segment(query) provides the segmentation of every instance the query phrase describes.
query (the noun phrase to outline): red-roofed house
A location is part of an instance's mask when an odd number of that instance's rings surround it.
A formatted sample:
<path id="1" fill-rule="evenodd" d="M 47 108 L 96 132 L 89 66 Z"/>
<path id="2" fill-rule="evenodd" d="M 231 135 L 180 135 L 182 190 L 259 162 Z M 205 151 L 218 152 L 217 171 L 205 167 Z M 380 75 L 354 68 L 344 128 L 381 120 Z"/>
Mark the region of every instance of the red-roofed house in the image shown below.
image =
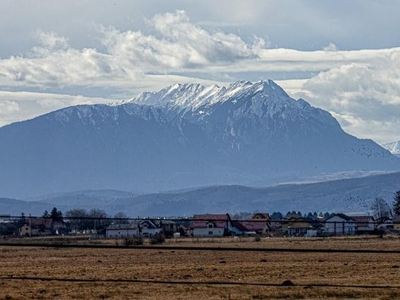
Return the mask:
<path id="1" fill-rule="evenodd" d="M 232 226 L 232 232 L 236 235 L 266 235 L 270 230 L 270 218 L 268 213 L 255 213 L 250 220 L 240 221 L 235 221 L 235 220 L 231 222 Z"/>
<path id="2" fill-rule="evenodd" d="M 194 216 L 190 223 L 190 229 L 193 237 L 213 237 L 224 236 L 228 235 L 232 228 L 231 220 L 229 214 L 204 214 L 202 215 L 194 215 Z"/>
<path id="3" fill-rule="evenodd" d="M 232 221 L 232 227 L 231 231 L 236 235 L 266 235 L 269 231 L 267 222 L 262 220 L 248 220 L 246 221 Z"/>

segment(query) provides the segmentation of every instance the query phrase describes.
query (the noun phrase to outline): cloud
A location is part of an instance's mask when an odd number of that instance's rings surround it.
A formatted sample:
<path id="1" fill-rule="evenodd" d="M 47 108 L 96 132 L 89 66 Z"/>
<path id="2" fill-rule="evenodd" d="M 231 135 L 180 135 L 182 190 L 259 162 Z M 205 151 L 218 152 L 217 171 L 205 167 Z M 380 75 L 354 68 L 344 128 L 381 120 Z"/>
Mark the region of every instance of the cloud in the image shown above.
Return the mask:
<path id="1" fill-rule="evenodd" d="M 19 110 L 20 112 L 20 107 L 18 103 L 14 101 L 6 100 L 2 100 L 0 103 L 0 115 L 5 115 L 18 112 Z"/>
<path id="2" fill-rule="evenodd" d="M 190 22 L 189 18 L 184 11 L 177 11 L 174 13 L 158 14 L 146 23 L 155 30 L 155 35 L 146 35 L 139 31 L 130 31 L 120 32 L 113 28 L 106 28 L 102 30 L 104 35 L 103 42 L 109 53 L 133 65 L 148 69 L 155 70 L 171 71 L 177 69 L 196 68 L 212 64 L 217 64 L 229 62 L 233 62 L 244 59 L 257 58 L 260 50 L 264 48 L 266 43 L 263 39 L 255 37 L 253 44 L 246 44 L 239 36 L 232 34 L 227 34 L 220 31 L 210 32 Z"/>
<path id="3" fill-rule="evenodd" d="M 47 93 L 23 92 L 18 92 L 0 91 L 0 127 L 14 122 L 28 119 L 65 107 L 81 104 L 93 104 L 98 103 L 107 104 L 113 101 L 110 99 L 95 97 L 88 97 L 57 94 Z"/>
<path id="4" fill-rule="evenodd" d="M 306 96 L 314 105 L 322 107 L 334 113 L 343 122 L 341 122 L 345 129 L 356 135 L 364 137 L 373 137 L 379 141 L 388 141 L 396 138 L 400 139 L 400 49 L 397 48 L 390 51 L 385 54 L 362 63 L 355 63 L 345 64 L 320 73 L 304 82 L 302 90 Z M 377 128 L 375 133 L 371 128 Z"/>
<path id="5" fill-rule="evenodd" d="M 397 120 L 400 113 L 400 48 L 351 50 L 346 51 L 336 46 L 336 39 L 327 40 L 316 48 L 321 50 L 309 51 L 281 48 L 269 48 L 268 38 L 241 36 L 238 32 L 234 33 L 217 30 L 203 22 L 199 23 L 193 22 L 185 11 L 179 10 L 172 13 L 157 14 L 145 21 L 146 27 L 141 30 L 118 29 L 110 26 L 97 25 L 97 37 L 102 46 L 87 45 L 75 46 L 73 41 L 52 31 L 36 31 L 37 44 L 24 54 L 0 59 L 0 86 L 7 90 L 37 90 L 46 92 L 42 98 L 34 94 L 35 102 L 29 101 L 22 93 L 15 93 L 20 99 L 6 98 L 10 103 L 0 100 L 0 111 L 19 106 L 20 110 L 10 111 L 9 116 L 2 112 L 2 123 L 23 118 L 76 103 L 121 97 L 127 99 L 144 90 L 155 90 L 174 83 L 195 82 L 204 83 L 233 81 L 241 79 L 278 78 L 280 83 L 292 95 L 305 98 L 314 105 L 330 111 L 339 119 L 345 130 L 357 136 L 373 138 L 380 141 L 400 139 L 400 126 Z M 58 91 L 73 90 L 86 96 L 95 88 L 100 99 L 67 95 L 58 97 L 54 94 Z M 250 9 L 242 9 L 239 22 L 244 23 L 253 18 L 254 14 L 265 16 Z M 221 18 L 221 22 L 234 22 L 234 17 Z M 272 9 L 276 4 L 265 4 L 265 9 Z M 235 2 L 235 7 L 242 6 L 241 2 Z M 320 17 L 318 23 L 325 19 Z"/>
<path id="6" fill-rule="evenodd" d="M 156 32 L 152 35 L 146 35 L 139 31 L 127 31 L 121 32 L 112 27 L 101 27 L 101 40 L 106 49 L 103 53 L 94 48 L 75 49 L 70 47 L 67 38 L 59 36 L 55 33 L 38 31 L 37 35 L 39 42 L 26 56 L 16 56 L 0 60 L 0 84 L 4 86 L 62 87 L 70 85 L 77 86 L 111 86 L 122 85 L 127 86 L 147 73 L 167 73 L 206 67 L 213 64 L 229 64 L 237 61 L 257 58 L 260 51 L 264 48 L 266 43 L 263 39 L 255 37 L 252 44 L 247 44 L 237 35 L 224 33 L 220 31 L 210 32 L 192 23 L 184 11 L 178 11 L 174 13 L 158 14 L 148 21 L 148 25 Z"/>

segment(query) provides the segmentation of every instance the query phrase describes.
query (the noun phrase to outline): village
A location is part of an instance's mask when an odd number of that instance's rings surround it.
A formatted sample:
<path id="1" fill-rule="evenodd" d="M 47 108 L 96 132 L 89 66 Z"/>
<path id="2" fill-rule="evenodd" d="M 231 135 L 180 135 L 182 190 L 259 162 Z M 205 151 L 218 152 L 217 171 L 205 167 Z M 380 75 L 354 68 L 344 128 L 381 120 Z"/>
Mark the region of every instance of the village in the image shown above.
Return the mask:
<path id="1" fill-rule="evenodd" d="M 351 216 L 341 213 L 320 215 L 314 214 L 304 215 L 294 212 L 280 218 L 266 213 L 254 213 L 246 219 L 239 219 L 229 214 L 197 214 L 190 218 L 138 218 L 134 219 L 128 218 L 90 218 L 84 219 L 68 218 L 34 217 L 30 216 L 16 219 L 8 216 L 0 217 L 0 234 L 3 238 L 12 237 L 21 238 L 60 235 L 64 236 L 87 235 L 93 238 L 119 239 L 140 236 L 146 238 L 162 235 L 167 238 L 188 237 L 222 237 L 227 236 L 282 237 L 324 237 L 335 236 L 399 234 L 400 230 L 400 217 L 396 215 L 390 218 L 375 218 L 370 215 Z"/>

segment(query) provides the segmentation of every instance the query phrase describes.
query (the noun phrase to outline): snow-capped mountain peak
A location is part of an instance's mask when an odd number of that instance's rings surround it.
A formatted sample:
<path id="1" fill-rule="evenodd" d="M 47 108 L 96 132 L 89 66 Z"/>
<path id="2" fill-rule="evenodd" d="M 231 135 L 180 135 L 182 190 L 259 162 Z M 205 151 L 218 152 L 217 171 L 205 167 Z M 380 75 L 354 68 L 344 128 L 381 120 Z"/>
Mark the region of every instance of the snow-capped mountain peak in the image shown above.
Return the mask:
<path id="1" fill-rule="evenodd" d="M 198 84 L 176 84 L 155 92 L 143 92 L 129 101 L 131 103 L 141 104 L 162 107 L 175 107 L 179 109 L 195 109 L 204 105 L 211 105 L 219 102 L 223 102 L 237 98 L 248 96 L 252 97 L 258 94 L 263 94 L 265 99 L 268 98 L 279 100 L 280 99 L 286 99 L 290 97 L 277 85 L 272 80 L 264 81 L 263 80 L 254 83 L 247 81 L 240 81 L 233 83 L 226 87 L 220 87 L 217 85 L 205 86 Z"/>
<path id="2" fill-rule="evenodd" d="M 400 169 L 400 160 L 370 140 L 360 140 L 345 133 L 335 119 L 326 111 L 313 107 L 303 100 L 294 100 L 272 81 L 260 81 L 253 83 L 246 81 L 240 81 L 221 87 L 214 85 L 206 87 L 199 84 L 177 84 L 155 92 L 142 93 L 125 104 L 117 105 L 81 105 L 59 110 L 31 120 L 13 124 L 0 128 L 0 137 L 2 152 L 0 159 L 0 193 L 4 195 L 32 195 L 67 190 L 110 188 L 128 190 L 140 190 L 157 191 L 220 184 L 238 184 L 263 185 L 288 181 L 294 181 L 324 174 L 359 171 L 396 171 Z"/>

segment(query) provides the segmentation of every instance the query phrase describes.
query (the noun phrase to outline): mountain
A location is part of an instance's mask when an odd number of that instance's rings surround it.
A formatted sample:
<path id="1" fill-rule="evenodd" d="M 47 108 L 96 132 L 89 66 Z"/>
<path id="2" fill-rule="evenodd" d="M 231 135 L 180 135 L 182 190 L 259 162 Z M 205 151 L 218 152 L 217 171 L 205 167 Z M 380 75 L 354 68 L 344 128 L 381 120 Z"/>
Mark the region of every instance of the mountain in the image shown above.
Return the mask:
<path id="1" fill-rule="evenodd" d="M 82 191 L 49 196 L 37 197 L 34 202 L 8 199 L 0 199 L 0 212 L 4 214 L 19 215 L 23 212 L 27 215 L 42 215 L 45 210 L 49 211 L 55 206 L 64 213 L 68 210 L 75 208 L 83 208 L 87 210 L 94 208 L 103 209 L 111 216 L 120 211 L 131 217 L 149 217 L 190 216 L 201 213 L 221 213 L 252 212 L 256 211 L 269 212 L 279 211 L 283 213 L 290 211 L 300 211 L 304 213 L 318 211 L 328 212 L 365 213 L 370 210 L 371 204 L 376 197 L 381 197 L 391 204 L 395 192 L 400 190 L 400 172 L 362 177 L 305 184 L 287 184 L 264 188 L 256 188 L 237 185 L 221 186 L 214 186 L 177 191 L 140 195 L 133 195 L 127 192 L 102 190 L 96 191 Z"/>
<path id="2" fill-rule="evenodd" d="M 383 147 L 392 153 L 392 154 L 397 156 L 400 157 L 400 141 L 396 141 L 396 142 L 387 143 L 382 145 Z"/>
<path id="3" fill-rule="evenodd" d="M 241 185 L 264 186 L 338 172 L 345 173 L 357 171 L 400 171 L 400 160 L 372 141 L 358 139 L 345 133 L 335 119 L 326 111 L 313 107 L 304 100 L 294 100 L 272 81 L 237 82 L 225 87 L 212 86 L 206 87 L 196 84 L 175 85 L 153 93 L 143 93 L 121 105 L 81 105 L 59 110 L 27 121 L 16 123 L 0 128 L 0 196 L 19 198 L 43 194 L 93 189 L 139 190 L 145 192 L 153 192 L 214 185 L 236 184 Z"/>

